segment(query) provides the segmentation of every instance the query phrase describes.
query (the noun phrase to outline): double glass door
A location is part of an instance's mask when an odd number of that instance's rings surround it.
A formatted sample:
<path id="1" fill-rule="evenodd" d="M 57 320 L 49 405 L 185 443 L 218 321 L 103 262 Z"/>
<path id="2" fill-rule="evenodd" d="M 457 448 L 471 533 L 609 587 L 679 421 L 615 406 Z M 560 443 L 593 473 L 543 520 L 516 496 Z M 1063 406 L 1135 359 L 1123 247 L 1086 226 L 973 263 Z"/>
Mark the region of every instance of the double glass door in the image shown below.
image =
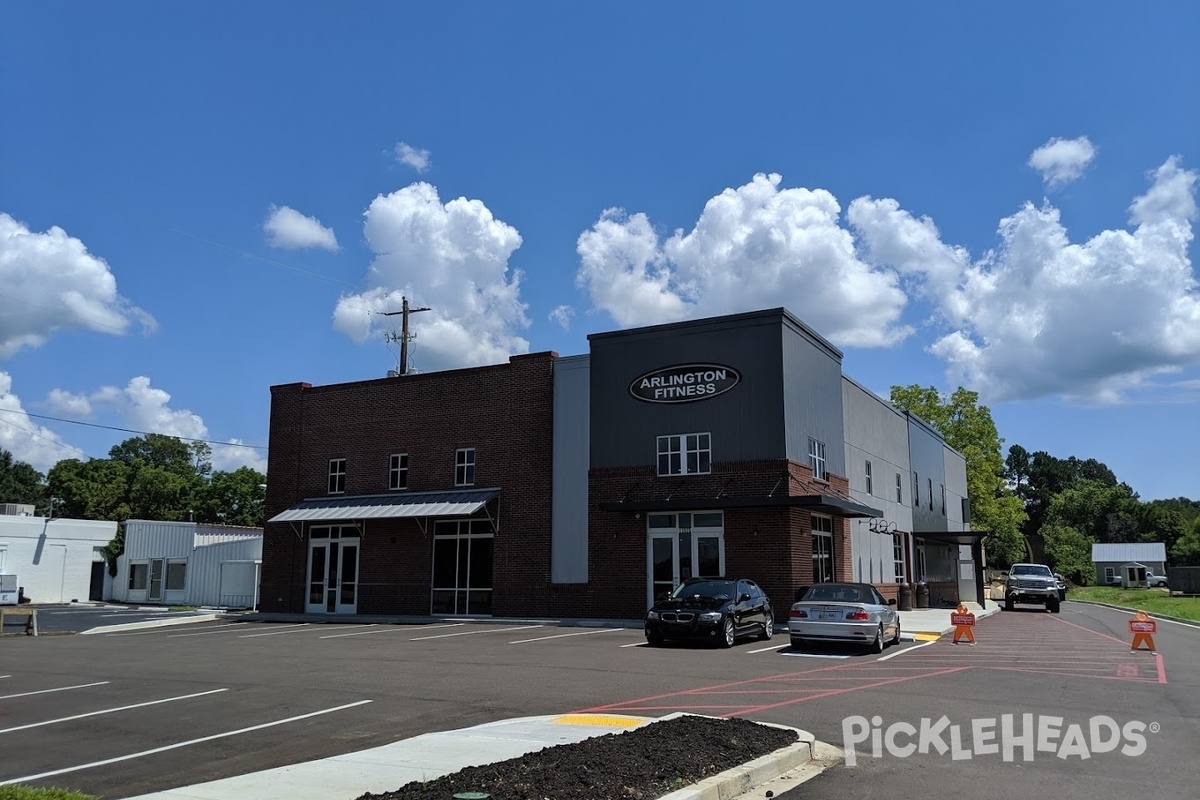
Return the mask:
<path id="1" fill-rule="evenodd" d="M 308 584 L 306 613 L 356 614 L 360 538 L 354 526 L 334 526 L 329 528 L 313 528 L 310 534 Z"/>
<path id="2" fill-rule="evenodd" d="M 649 605 L 661 600 L 683 581 L 693 577 L 720 577 L 724 575 L 723 515 L 720 511 L 707 513 L 651 514 L 648 518 L 648 571 L 647 588 Z"/>

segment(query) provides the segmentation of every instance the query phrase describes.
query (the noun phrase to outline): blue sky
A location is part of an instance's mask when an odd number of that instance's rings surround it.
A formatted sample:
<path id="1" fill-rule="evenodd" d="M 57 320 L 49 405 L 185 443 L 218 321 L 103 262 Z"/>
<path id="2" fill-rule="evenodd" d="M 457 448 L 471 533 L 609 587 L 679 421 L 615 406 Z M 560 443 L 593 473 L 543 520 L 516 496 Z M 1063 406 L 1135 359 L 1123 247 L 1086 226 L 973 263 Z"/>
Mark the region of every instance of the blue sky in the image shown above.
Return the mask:
<path id="1" fill-rule="evenodd" d="M 265 466 L 271 384 L 305 381 L 316 385 L 379 377 L 394 368 L 400 296 L 433 310 L 414 315 L 410 365 L 422 371 L 502 361 L 515 352 L 586 353 L 588 333 L 784 305 L 844 350 L 844 371 L 885 398 L 895 383 L 978 390 L 1008 445 L 1103 461 L 1145 499 L 1200 495 L 1200 301 L 1194 233 L 1200 149 L 1200 5 L 1191 2 L 950 4 L 480 3 L 47 3 L 8 6 L 0 51 L 0 446 L 44 471 L 64 457 L 101 457 L 136 430 L 214 441 L 215 467 Z"/>

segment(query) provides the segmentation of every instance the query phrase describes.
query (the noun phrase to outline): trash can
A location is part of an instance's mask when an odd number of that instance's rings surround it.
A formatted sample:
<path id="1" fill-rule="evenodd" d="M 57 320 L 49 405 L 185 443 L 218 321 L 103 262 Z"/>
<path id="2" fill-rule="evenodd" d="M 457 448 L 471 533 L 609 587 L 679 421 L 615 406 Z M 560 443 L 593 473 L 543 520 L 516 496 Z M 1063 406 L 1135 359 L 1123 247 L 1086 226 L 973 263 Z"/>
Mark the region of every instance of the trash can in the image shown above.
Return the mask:
<path id="1" fill-rule="evenodd" d="M 899 591 L 898 610 L 903 611 L 912 611 L 912 586 L 906 582 L 902 582 L 899 586 Z"/>
<path id="2" fill-rule="evenodd" d="M 927 583 L 923 581 L 916 584 L 916 608 L 928 608 L 929 604 L 929 591 Z"/>

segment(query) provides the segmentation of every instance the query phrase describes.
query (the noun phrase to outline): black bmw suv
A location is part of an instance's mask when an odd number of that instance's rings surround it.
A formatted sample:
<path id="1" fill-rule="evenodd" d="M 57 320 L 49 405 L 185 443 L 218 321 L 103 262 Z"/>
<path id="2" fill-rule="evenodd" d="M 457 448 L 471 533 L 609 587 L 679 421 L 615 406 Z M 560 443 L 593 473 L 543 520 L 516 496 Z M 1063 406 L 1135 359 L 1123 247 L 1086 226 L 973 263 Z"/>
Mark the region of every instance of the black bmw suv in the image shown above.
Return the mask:
<path id="1" fill-rule="evenodd" d="M 723 647 L 732 647 L 737 638 L 753 634 L 766 641 L 773 636 L 774 618 L 769 599 L 757 584 L 750 579 L 708 578 L 691 578 L 683 582 L 665 599 L 657 603 L 648 611 L 645 621 L 645 634 L 649 645 L 656 646 L 667 640 L 699 640 L 711 642 Z"/>

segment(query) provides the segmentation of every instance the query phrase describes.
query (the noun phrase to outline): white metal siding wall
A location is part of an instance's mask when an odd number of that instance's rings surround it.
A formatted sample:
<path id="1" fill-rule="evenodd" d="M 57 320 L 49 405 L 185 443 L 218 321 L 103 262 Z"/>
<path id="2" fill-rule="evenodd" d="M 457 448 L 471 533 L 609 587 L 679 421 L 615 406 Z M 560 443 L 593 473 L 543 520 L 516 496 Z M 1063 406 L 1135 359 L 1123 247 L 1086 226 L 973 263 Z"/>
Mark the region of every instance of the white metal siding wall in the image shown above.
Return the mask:
<path id="1" fill-rule="evenodd" d="M 131 560 L 142 560 L 156 558 L 184 559 L 190 555 L 195 537 L 196 527 L 195 523 L 130 520 L 125 525 L 124 555 Z"/>
<path id="2" fill-rule="evenodd" d="M 0 516 L 0 545 L 6 550 L 5 573 L 17 575 L 19 587 L 24 587 L 26 595 L 35 603 L 62 602 L 89 599 L 91 568 L 95 548 L 107 545 L 116 532 L 116 523 L 21 516 Z"/>
<path id="3" fill-rule="evenodd" d="M 197 548 L 193 553 L 187 568 L 187 603 L 192 605 L 219 606 L 223 605 L 220 593 L 222 563 L 234 561 L 262 561 L 262 536 L 254 538 L 230 541 Z"/>
<path id="4" fill-rule="evenodd" d="M 220 605 L 221 562 L 226 561 L 262 560 L 262 533 L 250 528 L 232 528 L 227 530 L 219 526 L 202 526 L 195 523 L 136 520 L 126 522 L 125 552 L 118 560 L 118 571 L 112 582 L 112 599 L 119 602 L 147 602 L 148 591 L 128 589 L 130 563 L 161 559 L 186 562 L 184 590 L 168 590 L 164 585 L 160 604 Z"/>

